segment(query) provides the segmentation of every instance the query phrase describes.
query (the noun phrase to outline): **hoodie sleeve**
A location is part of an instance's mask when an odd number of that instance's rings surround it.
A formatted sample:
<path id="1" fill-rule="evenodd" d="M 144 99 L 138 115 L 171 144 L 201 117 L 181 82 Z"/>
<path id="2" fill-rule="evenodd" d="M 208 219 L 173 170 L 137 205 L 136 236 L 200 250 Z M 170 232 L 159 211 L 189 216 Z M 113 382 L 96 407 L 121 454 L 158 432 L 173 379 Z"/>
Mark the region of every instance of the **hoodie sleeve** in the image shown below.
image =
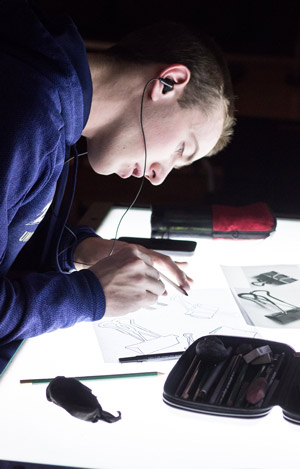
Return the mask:
<path id="1" fill-rule="evenodd" d="M 60 252 L 59 261 L 61 268 L 64 272 L 68 272 L 75 269 L 74 262 L 74 253 L 77 246 L 85 239 L 92 237 L 99 237 L 91 227 L 85 226 L 78 226 L 74 227 L 66 227 L 63 234 L 60 245 Z"/>
<path id="2" fill-rule="evenodd" d="M 96 276 L 89 270 L 68 274 L 48 271 L 44 273 L 37 271 L 11 278 L 15 261 L 23 251 L 28 242 L 33 241 L 33 257 L 37 257 L 36 232 L 50 206 L 65 163 L 66 150 L 79 139 L 89 110 L 91 94 L 91 85 L 86 57 L 82 41 L 73 25 L 61 23 L 56 31 L 59 39 L 46 26 L 26 0 L 0 0 L 0 55 L 1 59 L 0 78 L 0 155 L 0 218 L 1 222 L 0 235 L 0 345 L 16 340 L 21 340 L 58 329 L 68 327 L 80 321 L 92 321 L 101 319 L 105 310 L 105 299 L 102 287 Z M 71 48 L 73 52 L 70 60 Z"/>
<path id="3" fill-rule="evenodd" d="M 1 277 L 0 282 L 0 346 L 12 341 L 32 337 L 61 328 L 67 328 L 78 322 L 99 320 L 103 317 L 105 310 L 105 297 L 101 286 L 95 275 L 89 269 L 69 274 L 64 274 L 52 272 L 42 274 L 38 273 L 31 273 L 16 280 L 11 280 Z"/>

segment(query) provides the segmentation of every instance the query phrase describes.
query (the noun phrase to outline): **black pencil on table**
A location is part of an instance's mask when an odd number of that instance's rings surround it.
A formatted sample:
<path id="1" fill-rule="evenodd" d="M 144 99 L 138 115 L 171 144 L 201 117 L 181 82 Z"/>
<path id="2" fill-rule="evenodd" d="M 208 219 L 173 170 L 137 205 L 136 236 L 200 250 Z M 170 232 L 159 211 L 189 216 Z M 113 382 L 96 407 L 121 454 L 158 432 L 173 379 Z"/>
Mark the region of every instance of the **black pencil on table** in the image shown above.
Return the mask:
<path id="1" fill-rule="evenodd" d="M 180 358 L 184 351 L 179 351 L 175 352 L 171 352 L 161 353 L 151 354 L 123 357 L 119 358 L 119 362 L 122 363 L 138 362 L 153 361 L 159 361 L 176 359 Z"/>

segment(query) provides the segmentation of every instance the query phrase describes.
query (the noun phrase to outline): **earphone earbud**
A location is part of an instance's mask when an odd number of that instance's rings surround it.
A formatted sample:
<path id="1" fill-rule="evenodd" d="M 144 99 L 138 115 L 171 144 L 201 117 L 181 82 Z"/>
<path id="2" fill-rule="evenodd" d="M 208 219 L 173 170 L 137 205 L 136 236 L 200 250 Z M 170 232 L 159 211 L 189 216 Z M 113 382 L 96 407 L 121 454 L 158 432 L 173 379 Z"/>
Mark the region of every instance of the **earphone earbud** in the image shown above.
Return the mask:
<path id="1" fill-rule="evenodd" d="M 162 93 L 165 94 L 173 89 L 174 87 L 175 82 L 171 79 L 166 77 L 167 78 L 159 78 L 159 81 L 164 85 Z"/>

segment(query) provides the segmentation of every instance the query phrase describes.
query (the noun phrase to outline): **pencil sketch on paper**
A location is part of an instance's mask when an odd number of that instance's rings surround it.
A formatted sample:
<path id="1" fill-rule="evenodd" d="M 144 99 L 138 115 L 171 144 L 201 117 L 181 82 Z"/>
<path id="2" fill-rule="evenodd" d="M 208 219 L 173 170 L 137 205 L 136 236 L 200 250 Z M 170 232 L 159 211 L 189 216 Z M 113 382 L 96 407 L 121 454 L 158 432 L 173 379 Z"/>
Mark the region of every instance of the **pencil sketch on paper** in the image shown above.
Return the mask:
<path id="1" fill-rule="evenodd" d="M 162 335 L 146 328 L 138 324 L 136 324 L 134 319 L 124 320 L 119 319 L 108 323 L 98 324 L 98 327 L 111 328 L 116 330 L 123 334 L 133 337 L 138 341 L 137 343 L 125 346 L 126 349 L 131 350 L 138 354 L 150 354 L 160 352 L 179 343 L 178 335 L 172 334 Z"/>
<path id="2" fill-rule="evenodd" d="M 183 314 L 196 318 L 201 319 L 209 319 L 213 318 L 220 308 L 219 306 L 197 302 L 193 302 L 186 299 L 181 296 L 183 295 L 175 295 L 171 297 L 170 301 L 176 302 L 178 307 L 178 305 L 181 304 L 183 309 Z"/>
<path id="3" fill-rule="evenodd" d="M 210 331 L 208 335 L 224 335 L 228 336 L 230 335 L 234 336 L 238 336 L 254 338 L 259 336 L 258 332 L 255 330 L 246 330 L 245 328 L 241 329 L 235 328 L 234 327 L 220 326 L 215 329 Z"/>
<path id="4" fill-rule="evenodd" d="M 134 344 L 126 345 L 124 348 L 141 354 L 149 354 L 161 352 L 168 348 L 184 343 L 185 350 L 194 340 L 192 332 L 182 332 L 182 338 L 181 340 L 178 334 L 172 334 L 162 335 L 159 333 L 144 327 L 141 325 L 136 323 L 135 319 L 117 319 L 109 322 L 99 323 L 98 328 L 109 328 L 117 331 L 121 333 L 135 338 L 138 342 Z M 183 314 L 198 319 L 211 319 L 217 312 L 219 308 L 215 306 L 208 305 L 200 303 L 193 303 L 190 301 L 182 301 L 182 295 L 175 295 L 170 298 L 170 302 L 174 303 L 175 302 L 183 308 Z M 162 307 L 169 306 L 166 304 L 161 304 Z"/>
<path id="5" fill-rule="evenodd" d="M 190 292 L 187 298 L 180 294 L 175 293 L 158 301 L 157 305 L 140 310 L 123 317 L 108 319 L 103 319 L 93 324 L 104 360 L 108 362 L 118 362 L 118 358 L 128 356 L 178 351 L 187 349 L 196 339 L 202 336 L 214 333 L 228 335 L 242 335 L 246 336 L 253 333 L 251 328 L 246 325 L 230 292 L 225 290 L 195 290 Z"/>

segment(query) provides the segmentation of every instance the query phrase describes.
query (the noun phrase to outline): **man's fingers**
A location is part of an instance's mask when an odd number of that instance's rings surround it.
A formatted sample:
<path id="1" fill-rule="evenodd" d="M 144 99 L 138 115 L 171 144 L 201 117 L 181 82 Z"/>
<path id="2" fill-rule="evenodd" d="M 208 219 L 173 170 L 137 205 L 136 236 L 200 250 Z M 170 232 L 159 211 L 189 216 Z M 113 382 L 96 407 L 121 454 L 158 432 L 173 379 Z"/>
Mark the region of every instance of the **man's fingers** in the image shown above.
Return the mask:
<path id="1" fill-rule="evenodd" d="M 188 266 L 188 262 L 183 262 L 175 261 L 176 266 L 178 266 L 180 271 L 182 271 L 182 268 L 184 268 Z M 184 272 L 185 277 L 188 281 L 188 282 L 192 283 L 195 281 Z"/>
<path id="2" fill-rule="evenodd" d="M 191 284 L 193 281 L 172 259 L 169 256 L 161 255 L 157 258 L 155 258 L 155 265 L 162 266 L 164 272 L 168 271 L 175 282 L 176 283 L 181 287 L 186 290 L 190 290 L 191 286 Z"/>
<path id="3" fill-rule="evenodd" d="M 153 262 L 154 263 L 149 251 L 144 249 L 140 249 L 140 246 L 135 245 L 131 244 L 133 245 L 128 245 L 127 248 L 128 250 L 128 248 L 132 250 L 133 255 L 135 255 L 145 262 L 144 263 L 150 266 L 153 266 Z"/>
<path id="4" fill-rule="evenodd" d="M 167 276 L 171 276 L 172 280 L 185 290 L 190 290 L 193 280 L 179 267 L 185 267 L 189 264 L 186 262 L 174 262 L 171 257 L 158 252 L 149 250 L 141 246 L 132 245 L 138 249 L 137 252 L 139 257 L 143 259 L 145 263 L 149 265 L 153 265 L 163 272 L 168 272 Z"/>
<path id="5" fill-rule="evenodd" d="M 150 278 L 148 275 L 148 277 L 147 284 L 148 282 L 147 291 L 148 291 L 158 296 L 163 295 L 165 290 L 166 290 L 164 283 L 158 278 L 154 278 L 150 276 Z"/>
<path id="6" fill-rule="evenodd" d="M 141 252 L 137 246 L 130 245 L 121 250 L 117 253 L 103 259 L 89 269 L 97 276 L 103 288 L 106 301 L 106 316 L 120 316 L 137 310 L 144 307 L 149 306 L 157 301 L 158 296 L 163 295 L 165 291 L 165 286 L 161 280 L 159 272 L 152 266 L 153 262 L 148 253 Z"/>

